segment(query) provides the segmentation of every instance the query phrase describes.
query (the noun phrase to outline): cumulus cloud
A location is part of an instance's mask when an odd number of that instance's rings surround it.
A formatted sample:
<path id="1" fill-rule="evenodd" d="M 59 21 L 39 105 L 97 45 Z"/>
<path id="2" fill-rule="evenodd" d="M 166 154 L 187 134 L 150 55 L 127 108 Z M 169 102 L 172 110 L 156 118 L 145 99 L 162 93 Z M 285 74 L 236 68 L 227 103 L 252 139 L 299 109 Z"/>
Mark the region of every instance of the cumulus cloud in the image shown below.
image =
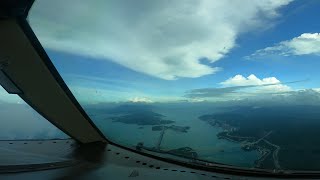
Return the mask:
<path id="1" fill-rule="evenodd" d="M 133 97 L 135 98 L 131 98 L 130 97 L 129 102 L 138 103 L 152 103 L 153 101 L 145 97 Z"/>
<path id="2" fill-rule="evenodd" d="M 212 63 L 224 57 L 236 44 L 236 39 L 240 34 L 262 26 L 278 16 L 278 9 L 290 3 L 293 0 L 192 0 L 156 1 L 142 0 L 136 1 L 114 0 L 105 1 L 101 0 L 88 1 L 56 0 L 42 0 L 36 2 L 30 13 L 29 20 L 33 29 L 45 48 L 115 61 L 120 64 L 133 70 L 157 77 L 170 80 L 185 77 L 191 78 L 216 73 L 220 68 L 201 63 L 199 59 L 204 58 Z"/>
<path id="3" fill-rule="evenodd" d="M 303 34 L 290 40 L 283 41 L 273 46 L 258 50 L 253 54 L 249 57 L 249 58 L 253 57 L 271 55 L 276 55 L 289 56 L 293 55 L 297 56 L 304 55 L 320 55 L 320 33 L 303 33 Z"/>
<path id="4" fill-rule="evenodd" d="M 251 96 L 253 95 L 271 93 L 277 94 L 290 92 L 293 90 L 288 86 L 284 84 L 296 83 L 301 81 L 296 81 L 284 83 L 280 82 L 277 78 L 273 77 L 269 77 L 261 79 L 252 74 L 247 77 L 241 75 L 237 75 L 226 80 L 220 83 L 223 87 L 215 88 L 211 88 L 195 89 L 187 92 L 185 96 L 191 98 L 200 98 L 215 97 L 224 98 L 227 96 L 231 96 L 231 98 L 238 97 L 245 97 L 249 95 Z"/>
<path id="5" fill-rule="evenodd" d="M 275 77 L 269 77 L 261 79 L 257 78 L 254 74 L 252 74 L 247 77 L 245 77 L 241 75 L 237 75 L 228 79 L 225 81 L 220 83 L 221 85 L 226 86 L 251 86 L 256 87 L 257 92 L 258 91 L 265 92 L 282 92 L 291 91 L 291 88 L 288 86 L 282 83 Z"/>

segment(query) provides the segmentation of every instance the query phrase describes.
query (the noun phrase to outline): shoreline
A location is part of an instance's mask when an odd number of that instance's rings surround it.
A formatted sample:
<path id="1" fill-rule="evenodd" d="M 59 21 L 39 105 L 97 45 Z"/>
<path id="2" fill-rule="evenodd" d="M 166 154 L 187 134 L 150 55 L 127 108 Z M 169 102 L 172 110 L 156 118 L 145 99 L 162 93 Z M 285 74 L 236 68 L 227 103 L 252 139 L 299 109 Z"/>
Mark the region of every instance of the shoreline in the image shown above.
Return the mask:
<path id="1" fill-rule="evenodd" d="M 265 139 L 268 136 L 273 132 L 271 131 L 270 131 L 262 137 L 258 139 L 256 137 L 242 136 L 237 136 L 229 134 L 232 133 L 238 130 L 238 128 L 230 126 L 229 124 L 215 121 L 215 122 L 210 121 L 210 125 L 217 127 L 219 127 L 223 129 L 223 131 L 217 134 L 218 139 L 224 139 L 232 142 L 239 143 L 244 151 L 250 151 L 257 150 L 260 155 L 260 156 L 254 163 L 255 168 L 263 168 L 264 161 L 268 160 L 270 158 L 272 159 L 275 171 L 276 170 L 280 170 L 282 169 L 279 162 L 278 154 L 280 150 L 280 146 L 276 145 Z"/>

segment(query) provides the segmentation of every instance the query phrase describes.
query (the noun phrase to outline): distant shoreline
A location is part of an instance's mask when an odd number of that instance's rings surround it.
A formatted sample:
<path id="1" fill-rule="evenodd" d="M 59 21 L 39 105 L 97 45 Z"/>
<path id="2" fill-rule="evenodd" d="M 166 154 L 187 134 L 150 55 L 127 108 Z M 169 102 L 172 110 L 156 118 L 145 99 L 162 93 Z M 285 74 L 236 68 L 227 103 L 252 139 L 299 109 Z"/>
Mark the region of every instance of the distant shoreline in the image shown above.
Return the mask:
<path id="1" fill-rule="evenodd" d="M 269 160 L 267 159 L 272 159 L 275 169 L 280 170 L 281 170 L 281 167 L 279 163 L 278 157 L 278 153 L 280 149 L 280 147 L 264 139 L 266 137 L 272 133 L 272 131 L 268 132 L 267 134 L 262 137 L 258 139 L 256 137 L 231 135 L 231 133 L 235 132 L 240 128 L 232 126 L 226 122 L 225 121 L 221 121 L 214 119 L 210 119 L 208 115 L 206 115 L 199 118 L 206 121 L 210 124 L 215 127 L 220 127 L 223 131 L 217 134 L 218 139 L 224 139 L 228 141 L 238 143 L 241 145 L 241 149 L 245 151 L 251 151 L 255 150 L 261 155 L 258 159 L 254 161 L 254 167 L 257 168 L 263 168 L 264 161 Z"/>

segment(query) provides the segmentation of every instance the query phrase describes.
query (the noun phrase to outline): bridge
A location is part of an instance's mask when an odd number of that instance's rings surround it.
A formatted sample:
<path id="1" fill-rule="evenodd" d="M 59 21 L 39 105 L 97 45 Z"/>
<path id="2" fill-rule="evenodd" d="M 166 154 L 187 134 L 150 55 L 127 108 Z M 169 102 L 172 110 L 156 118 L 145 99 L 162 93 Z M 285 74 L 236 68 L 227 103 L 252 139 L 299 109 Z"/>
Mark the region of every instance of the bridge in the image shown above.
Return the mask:
<path id="1" fill-rule="evenodd" d="M 167 128 L 163 125 L 162 128 L 162 132 L 161 130 L 160 136 L 158 140 L 158 142 L 156 146 L 156 149 L 159 150 L 160 150 L 160 148 L 164 134 Z"/>

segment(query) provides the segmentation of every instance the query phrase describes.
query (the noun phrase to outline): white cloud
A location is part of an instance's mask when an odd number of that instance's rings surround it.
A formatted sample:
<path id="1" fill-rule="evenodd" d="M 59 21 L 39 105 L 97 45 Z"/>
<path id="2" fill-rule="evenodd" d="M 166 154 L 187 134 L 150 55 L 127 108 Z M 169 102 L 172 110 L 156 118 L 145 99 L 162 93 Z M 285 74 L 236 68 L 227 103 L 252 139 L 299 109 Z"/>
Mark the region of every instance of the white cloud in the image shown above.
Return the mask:
<path id="1" fill-rule="evenodd" d="M 240 33 L 249 31 L 265 24 L 270 20 L 278 16 L 277 10 L 293 0 L 194 0 L 156 1 L 143 0 L 137 1 L 111 0 L 107 1 L 101 0 L 90 1 L 54 0 L 42 0 L 36 2 L 30 13 L 29 19 L 32 27 L 42 43 L 46 48 L 105 59 L 109 59 L 133 70 L 157 77 L 170 80 L 182 77 L 198 77 L 217 72 L 219 68 L 200 63 L 198 59 L 206 57 L 212 63 L 224 57 L 236 44 L 236 40 Z"/>
<path id="2" fill-rule="evenodd" d="M 253 86 L 253 89 L 255 89 L 255 92 L 263 93 L 266 92 L 266 93 L 273 92 L 275 93 L 280 92 L 287 92 L 293 90 L 288 86 L 283 84 L 275 77 L 268 77 L 261 79 L 260 79 L 253 74 L 252 74 L 247 77 L 245 77 L 241 75 L 237 75 L 226 80 L 226 81 L 219 83 L 222 85 L 226 87 L 239 86 Z"/>
<path id="3" fill-rule="evenodd" d="M 274 77 L 268 77 L 260 79 L 253 74 L 252 74 L 247 77 L 241 75 L 237 75 L 226 80 L 218 84 L 222 87 L 209 88 L 195 89 L 190 90 L 185 93 L 184 97 L 192 99 L 198 99 L 212 101 L 222 101 L 235 100 L 239 100 L 247 98 L 258 98 L 256 99 L 274 96 L 287 94 L 292 92 L 293 90 L 292 88 L 286 85 L 276 78 Z M 293 81 L 286 84 L 301 82 L 299 81 Z"/>
<path id="4" fill-rule="evenodd" d="M 295 55 L 320 55 L 320 33 L 304 33 L 299 36 L 292 39 L 291 40 L 283 41 L 273 46 L 258 50 L 253 54 L 249 57 L 263 56 L 270 55 L 275 55 L 273 54 L 286 56 Z"/>
<path id="5" fill-rule="evenodd" d="M 152 103 L 153 101 L 145 97 L 133 97 L 135 98 L 131 98 L 130 97 L 129 102 L 140 103 Z"/>

